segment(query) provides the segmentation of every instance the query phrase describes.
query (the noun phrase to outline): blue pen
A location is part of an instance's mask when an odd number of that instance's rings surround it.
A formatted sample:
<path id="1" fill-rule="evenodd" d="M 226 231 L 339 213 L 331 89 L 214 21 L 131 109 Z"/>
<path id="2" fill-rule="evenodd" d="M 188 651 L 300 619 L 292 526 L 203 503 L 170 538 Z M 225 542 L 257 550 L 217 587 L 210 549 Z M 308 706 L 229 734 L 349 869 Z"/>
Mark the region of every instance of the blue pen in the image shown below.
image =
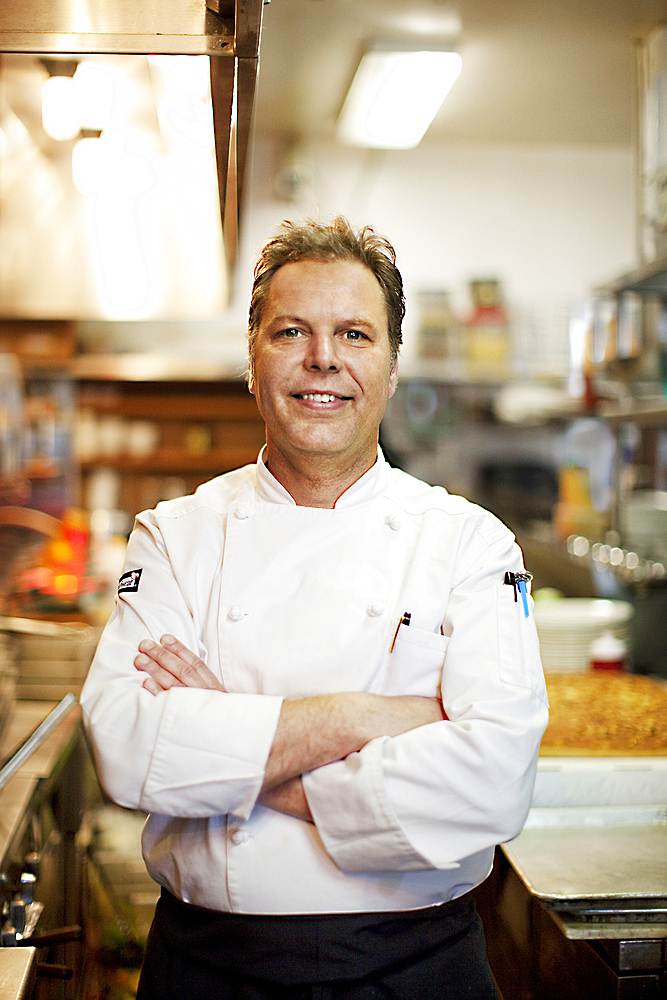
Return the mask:
<path id="1" fill-rule="evenodd" d="M 532 574 L 526 571 L 517 573 L 509 572 L 505 572 L 504 584 L 511 585 L 514 589 L 514 600 L 517 601 L 517 589 L 521 596 L 525 617 L 529 617 L 529 609 L 527 599 L 527 582 L 532 580 Z"/>

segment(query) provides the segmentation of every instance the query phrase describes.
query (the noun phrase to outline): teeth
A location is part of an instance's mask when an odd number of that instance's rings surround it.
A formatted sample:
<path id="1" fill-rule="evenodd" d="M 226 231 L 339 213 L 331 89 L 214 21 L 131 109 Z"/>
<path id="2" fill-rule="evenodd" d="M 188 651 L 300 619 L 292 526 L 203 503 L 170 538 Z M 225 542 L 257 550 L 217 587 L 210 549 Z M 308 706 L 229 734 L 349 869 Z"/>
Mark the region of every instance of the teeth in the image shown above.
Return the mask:
<path id="1" fill-rule="evenodd" d="M 319 402 L 333 402 L 337 398 L 335 395 L 326 393 L 306 393 L 302 394 L 302 398 L 308 400 Z"/>

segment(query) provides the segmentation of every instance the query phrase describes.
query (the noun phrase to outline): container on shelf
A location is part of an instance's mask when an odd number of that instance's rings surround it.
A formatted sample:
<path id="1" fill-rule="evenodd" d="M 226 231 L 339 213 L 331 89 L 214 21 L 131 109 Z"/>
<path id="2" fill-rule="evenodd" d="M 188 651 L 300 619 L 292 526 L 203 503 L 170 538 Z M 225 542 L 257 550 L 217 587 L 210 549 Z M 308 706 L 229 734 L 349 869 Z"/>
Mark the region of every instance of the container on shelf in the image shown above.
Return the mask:
<path id="1" fill-rule="evenodd" d="M 420 315 L 417 337 L 417 355 L 422 360 L 444 360 L 459 363 L 463 360 L 464 346 L 461 340 L 460 325 L 450 306 L 448 294 L 443 289 L 419 292 L 416 296 Z"/>
<path id="2" fill-rule="evenodd" d="M 470 286 L 473 309 L 465 324 L 467 365 L 470 378 L 507 378 L 511 373 L 511 340 L 508 314 L 503 302 L 500 282 L 496 279 L 471 280 Z"/>

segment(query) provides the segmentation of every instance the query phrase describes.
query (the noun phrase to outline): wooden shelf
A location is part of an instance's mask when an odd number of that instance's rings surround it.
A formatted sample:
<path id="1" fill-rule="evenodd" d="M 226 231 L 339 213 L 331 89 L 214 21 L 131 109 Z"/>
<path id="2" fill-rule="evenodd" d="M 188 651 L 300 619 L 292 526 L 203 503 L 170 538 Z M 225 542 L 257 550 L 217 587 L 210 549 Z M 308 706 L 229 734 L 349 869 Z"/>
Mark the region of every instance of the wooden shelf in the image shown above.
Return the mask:
<path id="1" fill-rule="evenodd" d="M 72 377 L 81 381 L 160 383 L 191 381 L 198 382 L 235 382 L 242 384 L 245 377 L 244 366 L 241 361 L 234 364 L 203 358 L 154 353 L 129 353 L 125 354 L 82 354 L 73 359 L 71 365 Z"/>
<path id="2" fill-rule="evenodd" d="M 127 419 L 183 421 L 192 423 L 199 421 L 239 421 L 258 420 L 259 416 L 255 400 L 252 395 L 243 396 L 207 393 L 198 395 L 174 393 L 120 395 L 116 396 L 87 392 L 84 387 L 79 396 L 79 408 L 90 409 L 102 414 L 111 414 Z"/>
<path id="3" fill-rule="evenodd" d="M 209 366 L 181 364 L 180 369 L 169 358 L 159 357 L 150 359 L 134 356 L 117 359 L 103 368 L 91 366 L 79 371 L 78 408 L 91 419 L 86 456 L 80 458 L 79 488 L 82 506 L 99 505 L 95 485 L 95 473 L 102 469 L 114 472 L 118 495 L 112 502 L 130 514 L 149 508 L 172 494 L 177 479 L 179 492 L 190 493 L 202 483 L 218 475 L 255 462 L 265 439 L 265 429 L 254 398 L 240 378 L 219 380 Z M 138 422 L 151 423 L 150 443 L 152 450 L 138 454 L 132 449 L 133 430 Z M 141 371 L 146 381 L 136 378 Z"/>
<path id="4" fill-rule="evenodd" d="M 123 472 L 149 475 L 154 474 L 173 474 L 220 473 L 256 462 L 259 451 L 259 447 L 242 447 L 224 446 L 197 455 L 180 448 L 162 448 L 155 452 L 140 456 L 120 455 L 111 457 L 101 456 L 93 460 L 80 463 L 83 471 L 90 471 L 101 468 L 110 468 Z"/>

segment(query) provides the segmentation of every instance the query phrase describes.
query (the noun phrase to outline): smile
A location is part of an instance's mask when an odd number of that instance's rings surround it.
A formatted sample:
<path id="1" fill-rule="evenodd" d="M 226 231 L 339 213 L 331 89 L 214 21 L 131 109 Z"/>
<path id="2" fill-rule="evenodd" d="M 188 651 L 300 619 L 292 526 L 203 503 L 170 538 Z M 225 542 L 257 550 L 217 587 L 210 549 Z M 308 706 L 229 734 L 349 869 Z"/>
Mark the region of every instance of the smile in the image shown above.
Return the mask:
<path id="1" fill-rule="evenodd" d="M 329 393 L 316 393 L 312 392 L 308 393 L 295 394 L 296 398 L 311 401 L 323 403 L 328 403 L 349 398 L 351 397 L 344 397 Z"/>

